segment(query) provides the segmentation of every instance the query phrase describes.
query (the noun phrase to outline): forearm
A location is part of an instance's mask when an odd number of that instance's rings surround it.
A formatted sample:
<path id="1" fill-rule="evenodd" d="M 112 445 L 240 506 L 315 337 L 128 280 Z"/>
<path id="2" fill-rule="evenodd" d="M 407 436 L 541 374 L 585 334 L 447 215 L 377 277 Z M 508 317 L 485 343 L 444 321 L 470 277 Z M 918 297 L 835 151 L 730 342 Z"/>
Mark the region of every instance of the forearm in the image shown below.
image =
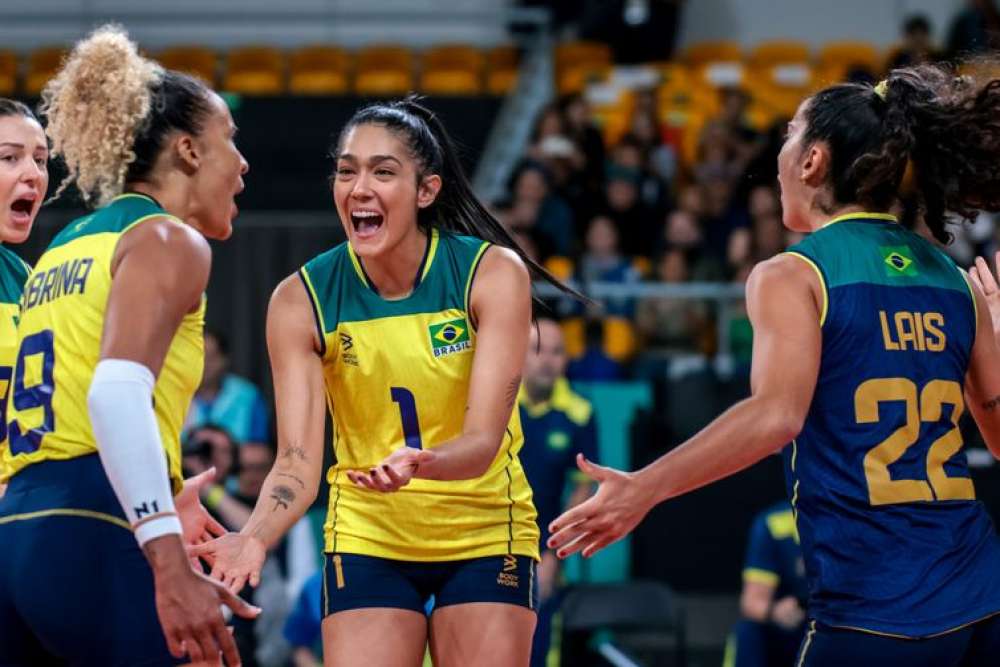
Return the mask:
<path id="1" fill-rule="evenodd" d="M 743 470 L 769 455 L 778 451 L 795 437 L 801 428 L 802 418 L 791 414 L 779 401 L 752 397 L 736 404 L 708 426 L 685 443 L 635 473 L 636 478 L 653 505 L 683 494 Z"/>
<path id="2" fill-rule="evenodd" d="M 267 549 L 273 547 L 284 535 L 305 513 L 315 500 L 318 491 L 320 462 L 313 465 L 304 459 L 296 463 L 279 463 L 274 466 L 264 482 L 259 498 L 253 511 L 241 532 L 260 540 Z"/>
<path id="3" fill-rule="evenodd" d="M 472 479 L 482 476 L 495 458 L 506 432 L 500 435 L 472 434 L 465 434 L 433 448 L 434 459 L 421 465 L 414 473 L 415 478 L 438 480 L 459 480 Z"/>

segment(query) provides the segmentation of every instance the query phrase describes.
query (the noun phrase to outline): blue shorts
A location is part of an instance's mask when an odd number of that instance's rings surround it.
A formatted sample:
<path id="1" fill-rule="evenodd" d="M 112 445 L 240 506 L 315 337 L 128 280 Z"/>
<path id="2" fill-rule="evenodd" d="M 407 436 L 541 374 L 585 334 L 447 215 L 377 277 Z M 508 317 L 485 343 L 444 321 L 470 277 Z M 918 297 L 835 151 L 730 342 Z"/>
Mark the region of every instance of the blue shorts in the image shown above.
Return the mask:
<path id="1" fill-rule="evenodd" d="M 813 622 L 802 643 L 797 664 L 803 667 L 839 667 L 845 665 L 852 667 L 884 667 L 889 664 L 910 667 L 995 667 L 1000 661 L 1000 614 L 978 622 L 948 633 L 924 639 L 903 639 L 832 627 Z"/>
<path id="2" fill-rule="evenodd" d="M 0 507 L 0 667 L 44 667 L 55 665 L 78 667 L 164 667 L 186 662 L 171 657 L 156 614 L 153 575 L 130 529 L 96 454 L 65 461 L 47 461 L 31 465 L 13 477 Z"/>
<path id="3" fill-rule="evenodd" d="M 435 608 L 475 602 L 493 602 L 515 605 L 535 610 L 537 602 L 537 581 L 535 577 L 535 562 L 531 557 L 516 555 L 493 556 L 446 562 L 421 562 L 401 561 L 348 553 L 327 554 L 324 562 L 323 617 L 337 612 L 365 608 L 396 608 L 412 610 L 423 614 L 431 597 Z"/>

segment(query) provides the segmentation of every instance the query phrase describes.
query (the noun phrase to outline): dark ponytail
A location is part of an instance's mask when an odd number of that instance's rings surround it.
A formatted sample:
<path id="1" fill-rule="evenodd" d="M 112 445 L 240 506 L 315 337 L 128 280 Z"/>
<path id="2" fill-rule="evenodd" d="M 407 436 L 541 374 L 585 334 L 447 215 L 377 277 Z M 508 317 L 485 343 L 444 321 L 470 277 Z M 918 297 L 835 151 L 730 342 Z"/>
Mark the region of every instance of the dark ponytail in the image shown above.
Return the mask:
<path id="1" fill-rule="evenodd" d="M 425 228 L 436 228 L 478 238 L 514 251 L 528 267 L 532 275 L 581 300 L 589 301 L 585 296 L 560 281 L 539 264 L 527 256 L 508 231 L 482 203 L 475 194 L 460 162 L 456 148 L 442 123 L 432 111 L 418 102 L 416 97 L 410 96 L 403 100 L 369 106 L 361 109 L 348 121 L 338 138 L 334 156 L 340 153 L 343 140 L 351 129 L 359 125 L 372 124 L 383 126 L 401 136 L 419 166 L 418 181 L 431 173 L 441 177 L 442 186 L 434 203 L 418 212 L 418 224 Z"/>
<path id="2" fill-rule="evenodd" d="M 805 141 L 823 140 L 829 144 L 832 158 L 831 175 L 834 205 L 857 204 L 885 211 L 898 199 L 900 186 L 909 166 L 914 180 L 916 202 L 936 240 L 948 244 L 953 237 L 946 229 L 946 212 L 953 212 L 966 219 L 975 217 L 977 210 L 1000 211 L 1000 79 L 980 83 L 971 77 L 959 77 L 938 66 L 925 65 L 891 71 L 884 83 L 874 88 L 857 84 L 841 84 L 822 90 L 812 98 L 805 112 L 808 126 Z"/>
<path id="3" fill-rule="evenodd" d="M 7 98 L 0 97 L 0 117 L 20 116 L 37 121 L 36 117 L 29 107 L 21 102 Z"/>

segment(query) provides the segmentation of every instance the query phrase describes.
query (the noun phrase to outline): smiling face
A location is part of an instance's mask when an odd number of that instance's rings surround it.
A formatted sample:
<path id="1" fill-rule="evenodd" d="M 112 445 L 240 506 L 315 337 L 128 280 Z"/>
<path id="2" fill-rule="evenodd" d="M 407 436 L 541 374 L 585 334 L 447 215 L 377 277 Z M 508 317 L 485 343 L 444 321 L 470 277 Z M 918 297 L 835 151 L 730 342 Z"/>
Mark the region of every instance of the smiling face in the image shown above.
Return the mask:
<path id="1" fill-rule="evenodd" d="M 236 126 L 225 102 L 215 93 L 209 93 L 208 105 L 210 110 L 203 123 L 200 133 L 191 138 L 197 162 L 197 173 L 194 180 L 192 196 L 192 209 L 188 218 L 206 237 L 221 240 L 229 238 L 232 232 L 232 224 L 239 212 L 234 199 L 244 188 L 243 176 L 248 170 L 248 164 L 235 145 Z"/>
<path id="2" fill-rule="evenodd" d="M 420 166 L 406 145 L 396 134 L 383 126 L 368 123 L 355 126 L 346 133 L 340 147 L 333 186 L 335 205 L 348 239 L 355 253 L 362 258 L 376 257 L 398 246 L 401 241 L 417 232 L 417 212 L 433 203 L 441 187 L 440 176 L 420 174 Z"/>
<path id="3" fill-rule="evenodd" d="M 44 132 L 36 120 L 20 115 L 0 116 L 0 242 L 17 244 L 26 240 L 44 199 L 48 184 L 48 146 Z"/>

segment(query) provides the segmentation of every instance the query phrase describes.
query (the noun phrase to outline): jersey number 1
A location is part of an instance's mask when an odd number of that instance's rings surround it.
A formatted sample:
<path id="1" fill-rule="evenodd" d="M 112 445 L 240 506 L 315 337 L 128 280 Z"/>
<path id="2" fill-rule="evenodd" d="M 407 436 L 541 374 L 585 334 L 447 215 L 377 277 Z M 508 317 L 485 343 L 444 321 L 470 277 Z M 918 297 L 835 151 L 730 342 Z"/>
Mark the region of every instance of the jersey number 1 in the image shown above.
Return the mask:
<path id="1" fill-rule="evenodd" d="M 390 387 L 390 394 L 393 402 L 398 403 L 402 424 L 402 428 L 406 446 L 422 450 L 422 442 L 415 402 L 415 398 L 412 392 L 405 388 L 399 387 Z"/>
<path id="2" fill-rule="evenodd" d="M 879 505 L 940 500 L 975 500 L 973 482 L 967 477 L 949 477 L 944 470 L 945 463 L 961 450 L 963 443 L 958 424 L 965 407 L 960 385 L 955 381 L 933 380 L 927 383 L 919 393 L 915 382 L 905 378 L 879 378 L 866 381 L 859 386 L 854 395 L 856 421 L 861 424 L 880 422 L 879 403 L 884 402 L 902 402 L 905 406 L 905 423 L 867 453 L 864 458 L 864 467 L 871 505 Z M 941 420 L 944 403 L 954 406 L 949 417 L 953 427 L 932 443 L 926 455 L 927 481 L 916 479 L 892 479 L 888 466 L 900 459 L 908 449 L 918 441 L 921 423 L 933 423 Z"/>

